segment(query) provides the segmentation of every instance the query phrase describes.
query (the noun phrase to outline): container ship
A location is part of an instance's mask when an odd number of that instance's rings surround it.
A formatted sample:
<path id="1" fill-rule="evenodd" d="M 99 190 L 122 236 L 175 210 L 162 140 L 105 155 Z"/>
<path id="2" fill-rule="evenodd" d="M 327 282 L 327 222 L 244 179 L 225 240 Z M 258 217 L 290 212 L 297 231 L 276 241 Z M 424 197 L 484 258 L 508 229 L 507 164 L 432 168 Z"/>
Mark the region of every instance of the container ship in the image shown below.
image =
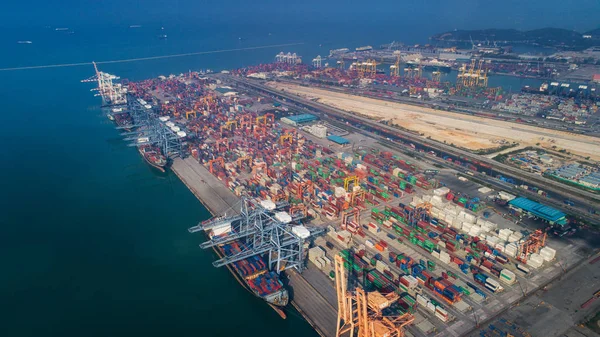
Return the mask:
<path id="1" fill-rule="evenodd" d="M 373 50 L 373 47 L 368 45 L 369 46 L 363 46 L 355 48 L 356 51 L 358 52 L 369 51 Z"/>
<path id="2" fill-rule="evenodd" d="M 426 70 L 434 70 L 447 72 L 451 72 L 451 64 L 441 61 L 437 59 L 416 59 L 408 62 L 407 61 L 407 65 L 411 67 L 416 67 L 420 66 Z"/>
<path id="3" fill-rule="evenodd" d="M 279 277 L 274 271 L 269 271 L 267 265 L 262 257 L 256 255 L 230 264 L 230 270 L 235 273 L 239 281 L 252 293 L 256 296 L 262 299 L 275 308 L 280 307 L 285 307 L 289 301 L 289 294 Z M 217 246 L 216 252 L 221 256 L 230 256 L 240 252 L 246 248 L 243 242 L 239 241 L 229 243 Z M 212 239 L 222 236 L 225 237 L 231 233 L 231 223 L 226 223 L 207 231 L 207 235 Z M 214 221 L 214 219 L 209 219 L 203 223 Z M 285 315 L 278 310 L 281 316 Z"/>
<path id="4" fill-rule="evenodd" d="M 112 116 L 113 119 L 119 128 L 121 128 L 127 131 L 131 131 L 132 128 L 134 124 L 133 119 L 128 112 L 121 112 L 117 113 L 113 113 Z"/>
<path id="5" fill-rule="evenodd" d="M 151 166 L 162 172 L 166 172 L 167 161 L 166 157 L 162 154 L 160 148 L 156 147 L 149 144 L 139 145 L 138 148 L 139 152 L 147 163 Z"/>

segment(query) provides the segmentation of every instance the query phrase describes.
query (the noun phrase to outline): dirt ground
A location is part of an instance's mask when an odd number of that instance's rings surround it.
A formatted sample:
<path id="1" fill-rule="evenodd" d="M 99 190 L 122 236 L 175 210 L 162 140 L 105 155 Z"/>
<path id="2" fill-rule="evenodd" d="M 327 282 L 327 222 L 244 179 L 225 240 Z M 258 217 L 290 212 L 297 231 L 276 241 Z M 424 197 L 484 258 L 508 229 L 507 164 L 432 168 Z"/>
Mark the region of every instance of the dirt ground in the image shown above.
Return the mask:
<path id="1" fill-rule="evenodd" d="M 318 99 L 318 102 L 350 112 L 353 112 L 379 120 L 388 120 L 407 129 L 416 131 L 427 137 L 450 144 L 473 150 L 499 147 L 504 142 L 517 142 L 524 146 L 535 146 L 550 147 L 554 146 L 585 157 L 589 156 L 592 160 L 600 160 L 600 139 L 561 131 L 557 131 L 531 126 L 436 110 L 398 103 L 389 102 L 321 89 L 305 87 L 291 84 L 270 82 L 268 85 L 311 99 Z"/>

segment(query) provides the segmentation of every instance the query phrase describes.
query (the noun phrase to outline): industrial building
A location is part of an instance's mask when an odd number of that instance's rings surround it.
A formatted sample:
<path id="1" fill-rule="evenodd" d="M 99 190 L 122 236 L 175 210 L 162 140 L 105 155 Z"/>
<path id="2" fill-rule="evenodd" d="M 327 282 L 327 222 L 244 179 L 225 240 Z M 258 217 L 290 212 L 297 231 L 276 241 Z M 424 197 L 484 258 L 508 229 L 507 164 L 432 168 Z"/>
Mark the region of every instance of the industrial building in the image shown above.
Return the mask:
<path id="1" fill-rule="evenodd" d="M 335 135 L 331 135 L 327 137 L 327 139 L 339 145 L 344 145 L 349 144 L 349 140 L 345 138 Z"/>
<path id="2" fill-rule="evenodd" d="M 327 127 L 324 125 L 318 124 L 314 124 L 316 125 L 310 125 L 303 128 L 305 131 L 319 138 L 325 138 L 327 135 Z"/>
<path id="3" fill-rule="evenodd" d="M 319 118 L 311 114 L 301 114 L 299 115 L 295 115 L 281 118 L 281 122 L 285 123 L 286 124 L 294 126 L 298 126 L 304 124 L 315 121 Z"/>
<path id="4" fill-rule="evenodd" d="M 509 201 L 509 207 L 518 211 L 532 215 L 547 221 L 551 224 L 562 225 L 567 224 L 566 215 L 562 212 L 551 207 L 540 204 L 536 202 L 523 197 L 519 197 Z"/>

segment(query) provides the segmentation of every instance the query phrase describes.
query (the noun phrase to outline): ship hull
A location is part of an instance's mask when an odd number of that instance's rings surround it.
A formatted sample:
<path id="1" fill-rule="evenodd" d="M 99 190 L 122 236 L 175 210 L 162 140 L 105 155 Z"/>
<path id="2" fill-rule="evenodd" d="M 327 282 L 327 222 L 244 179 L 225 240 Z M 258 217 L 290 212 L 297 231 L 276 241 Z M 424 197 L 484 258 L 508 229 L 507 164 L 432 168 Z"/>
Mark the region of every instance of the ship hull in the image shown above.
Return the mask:
<path id="1" fill-rule="evenodd" d="M 272 303 L 252 290 L 247 282 L 242 275 L 239 274 L 234 268 L 227 264 L 227 268 L 242 287 L 251 293 L 255 296 L 263 300 L 280 315 L 281 318 L 286 319 L 287 317 L 283 309 L 285 305 L 277 305 Z M 213 247 L 213 251 L 216 253 L 219 258 L 223 258 L 224 256 L 222 252 L 216 247 Z M 286 296 L 290 297 L 287 293 L 287 290 L 283 289 L 286 291 Z"/>
<path id="2" fill-rule="evenodd" d="M 138 150 L 140 154 L 144 160 L 147 164 L 163 173 L 166 172 L 166 164 L 162 165 L 160 165 L 150 160 L 142 150 L 142 148 L 138 146 Z"/>
<path id="3" fill-rule="evenodd" d="M 447 73 L 451 72 L 451 66 L 447 65 L 439 65 L 420 64 L 422 65 L 415 63 L 407 63 L 408 66 L 412 68 L 416 68 L 420 65 L 424 70 L 433 71 L 439 71 Z"/>
<path id="4" fill-rule="evenodd" d="M 257 297 L 263 300 L 272 307 L 285 319 L 285 314 L 282 310 L 289 302 L 289 294 L 283 283 L 275 272 L 269 270 L 267 263 L 259 256 L 252 256 L 247 258 L 227 265 L 228 269 L 233 273 L 238 281 L 249 291 Z M 232 242 L 214 247 L 219 257 L 234 255 L 244 250 L 245 244 L 240 241 L 234 241 Z M 214 233 L 206 233 L 209 238 L 214 237 Z"/>

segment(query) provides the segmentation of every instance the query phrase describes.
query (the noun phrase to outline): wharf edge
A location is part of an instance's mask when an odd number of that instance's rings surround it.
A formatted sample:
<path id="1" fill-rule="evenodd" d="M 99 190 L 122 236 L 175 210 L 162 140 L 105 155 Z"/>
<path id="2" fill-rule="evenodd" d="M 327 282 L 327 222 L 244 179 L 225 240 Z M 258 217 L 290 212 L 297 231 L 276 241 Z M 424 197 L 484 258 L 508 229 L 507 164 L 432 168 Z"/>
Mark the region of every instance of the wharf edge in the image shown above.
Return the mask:
<path id="1" fill-rule="evenodd" d="M 210 206 L 208 201 L 203 199 L 203 193 L 192 186 L 188 179 L 192 179 L 192 177 L 188 177 L 185 172 L 185 166 L 190 165 L 190 160 L 198 168 L 199 172 L 195 171 L 198 175 L 203 174 L 209 179 L 211 178 L 216 179 L 206 168 L 192 158 L 185 160 L 180 158 L 176 158 L 171 166 L 173 172 L 196 197 L 205 208 L 210 212 L 213 217 L 233 206 L 227 203 L 224 198 L 221 198 L 225 204 L 218 210 Z M 325 333 L 321 327 L 317 325 L 313 319 L 309 315 L 293 298 L 291 304 L 302 316 L 317 333 L 322 337 L 334 337 Z M 304 295 L 310 298 L 321 297 L 321 295 L 298 273 L 292 270 L 290 276 L 294 275 L 294 281 L 305 283 L 304 289 L 310 292 Z M 228 265 L 227 267 L 241 285 L 245 287 L 243 283 L 231 268 Z M 283 319 L 286 315 L 278 308 L 271 306 Z M 335 308 L 329 307 L 333 312 L 336 317 Z M 207 185 L 212 186 L 209 182 L 206 182 Z M 219 255 L 217 250 L 214 251 Z M 209 195 L 204 195 L 206 198 Z M 292 288 L 296 290 L 294 286 Z M 217 191 L 212 190 L 216 193 Z M 217 181 L 216 183 L 221 183 Z"/>

